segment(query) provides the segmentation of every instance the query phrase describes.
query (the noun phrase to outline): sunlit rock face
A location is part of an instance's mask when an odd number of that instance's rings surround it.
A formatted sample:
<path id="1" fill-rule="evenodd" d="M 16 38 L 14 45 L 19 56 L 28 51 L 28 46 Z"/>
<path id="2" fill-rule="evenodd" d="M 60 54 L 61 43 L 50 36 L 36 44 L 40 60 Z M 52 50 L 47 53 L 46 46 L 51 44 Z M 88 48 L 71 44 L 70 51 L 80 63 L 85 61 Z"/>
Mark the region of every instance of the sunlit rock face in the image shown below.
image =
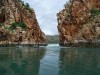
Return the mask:
<path id="1" fill-rule="evenodd" d="M 69 0 L 69 2 L 67 2 L 64 6 L 65 8 L 61 11 L 58 13 L 57 14 L 58 26 L 58 30 L 60 39 L 60 43 L 62 44 L 71 43 L 76 43 L 80 41 L 88 42 L 92 42 L 96 41 L 96 39 L 100 38 L 100 1 L 98 0 Z"/>
<path id="2" fill-rule="evenodd" d="M 10 40 L 5 40 L 7 41 L 14 42 L 16 41 L 17 43 L 21 34 L 22 37 L 22 41 L 20 42 L 25 43 L 30 43 L 34 44 L 39 43 L 45 43 L 46 41 L 45 35 L 41 30 L 39 26 L 38 22 L 36 18 L 35 12 L 32 8 L 31 9 L 29 5 L 24 3 L 23 1 L 19 0 L 0 0 L 0 23 L 2 24 L 1 29 L 5 31 L 11 33 L 8 35 L 12 35 L 11 36 Z M 23 29 L 23 27 L 19 27 L 19 29 L 15 24 L 16 28 L 12 31 L 10 31 L 9 28 L 13 23 L 17 23 L 15 22 L 19 23 L 17 22 L 24 23 L 26 25 L 26 29 Z"/>

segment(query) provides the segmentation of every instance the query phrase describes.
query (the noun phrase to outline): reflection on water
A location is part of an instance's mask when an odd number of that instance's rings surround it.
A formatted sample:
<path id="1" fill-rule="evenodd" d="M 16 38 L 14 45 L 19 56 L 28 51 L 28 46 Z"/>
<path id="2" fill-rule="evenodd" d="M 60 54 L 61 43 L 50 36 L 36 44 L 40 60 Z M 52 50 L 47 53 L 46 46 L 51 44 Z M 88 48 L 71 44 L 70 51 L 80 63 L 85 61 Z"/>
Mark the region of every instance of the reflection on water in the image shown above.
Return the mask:
<path id="1" fill-rule="evenodd" d="M 45 49 L 41 48 L 41 51 L 40 49 L 28 48 L 21 48 L 23 49 L 15 48 L 0 48 L 0 75 L 38 75 L 40 66 L 40 61 L 43 57 L 45 54 Z"/>
<path id="2" fill-rule="evenodd" d="M 30 47 L 12 48 L 0 48 L 0 75 L 100 75 L 100 50 L 99 50 L 100 48 L 66 48 L 60 47 L 57 45 L 56 45 L 52 44 L 54 45 L 49 45 L 46 47 L 34 48 Z"/>
<path id="3" fill-rule="evenodd" d="M 88 48 L 86 49 L 85 47 L 84 49 L 78 48 L 70 48 L 68 49 L 61 49 L 60 52 L 60 58 L 59 56 L 60 64 L 59 68 L 60 67 L 59 75 L 100 75 L 100 50 L 95 48 L 94 49 Z"/>

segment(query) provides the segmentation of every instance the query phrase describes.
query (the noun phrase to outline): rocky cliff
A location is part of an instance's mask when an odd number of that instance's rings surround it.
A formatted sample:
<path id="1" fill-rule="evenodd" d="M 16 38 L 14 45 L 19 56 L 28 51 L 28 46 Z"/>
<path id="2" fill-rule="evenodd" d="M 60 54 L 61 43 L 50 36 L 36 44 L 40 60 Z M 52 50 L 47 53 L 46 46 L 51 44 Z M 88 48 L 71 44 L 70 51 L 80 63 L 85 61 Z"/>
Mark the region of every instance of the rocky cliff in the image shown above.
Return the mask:
<path id="1" fill-rule="evenodd" d="M 100 36 L 100 1 L 98 0 L 68 0 L 70 1 L 66 3 L 64 7 L 66 7 L 63 10 L 58 13 L 57 12 L 58 22 L 58 28 L 60 39 L 60 43 L 62 44 L 71 43 L 86 42 L 92 42 L 90 43 L 97 41 L 98 38 L 99 40 Z"/>
<path id="2" fill-rule="evenodd" d="M 0 0 L 0 41 L 1 39 L 0 43 L 2 44 L 2 42 L 5 43 L 13 43 L 17 42 L 16 43 L 20 42 L 24 44 L 29 44 L 27 43 L 31 44 L 42 43 L 42 44 L 47 42 L 46 41 L 45 35 L 41 30 L 39 26 L 38 22 L 36 18 L 35 11 L 31 8 L 30 7 L 28 3 L 24 3 L 23 1 L 19 0 Z"/>

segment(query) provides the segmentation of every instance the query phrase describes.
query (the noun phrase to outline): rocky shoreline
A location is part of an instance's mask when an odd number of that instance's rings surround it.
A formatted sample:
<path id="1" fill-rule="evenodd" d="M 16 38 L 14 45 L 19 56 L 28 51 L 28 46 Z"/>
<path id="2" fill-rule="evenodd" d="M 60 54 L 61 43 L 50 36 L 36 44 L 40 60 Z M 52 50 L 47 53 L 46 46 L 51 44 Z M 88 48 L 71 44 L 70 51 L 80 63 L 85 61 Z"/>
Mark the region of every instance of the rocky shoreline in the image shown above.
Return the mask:
<path id="1" fill-rule="evenodd" d="M 100 47 L 100 42 L 97 43 L 93 42 L 95 43 L 85 42 L 80 42 L 76 43 L 68 43 L 64 44 L 60 43 L 59 45 L 65 47 Z"/>
<path id="2" fill-rule="evenodd" d="M 0 47 L 15 47 L 19 46 L 28 47 L 36 47 L 43 46 L 47 46 L 47 44 L 43 43 L 45 44 L 0 44 Z"/>

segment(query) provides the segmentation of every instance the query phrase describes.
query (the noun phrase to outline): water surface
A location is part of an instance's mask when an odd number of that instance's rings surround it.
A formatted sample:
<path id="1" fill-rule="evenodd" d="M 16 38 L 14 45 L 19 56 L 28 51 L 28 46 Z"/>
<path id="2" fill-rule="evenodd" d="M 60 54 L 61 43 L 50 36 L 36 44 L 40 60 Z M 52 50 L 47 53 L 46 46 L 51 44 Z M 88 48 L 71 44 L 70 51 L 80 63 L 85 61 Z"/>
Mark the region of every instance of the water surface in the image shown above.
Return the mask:
<path id="1" fill-rule="evenodd" d="M 19 47 L 21 48 L 15 47 L 0 47 L 0 75 L 100 75 L 100 48 L 75 48 L 59 47 L 59 45 L 57 44 L 51 44 L 45 47 L 34 48 L 32 47 Z"/>

